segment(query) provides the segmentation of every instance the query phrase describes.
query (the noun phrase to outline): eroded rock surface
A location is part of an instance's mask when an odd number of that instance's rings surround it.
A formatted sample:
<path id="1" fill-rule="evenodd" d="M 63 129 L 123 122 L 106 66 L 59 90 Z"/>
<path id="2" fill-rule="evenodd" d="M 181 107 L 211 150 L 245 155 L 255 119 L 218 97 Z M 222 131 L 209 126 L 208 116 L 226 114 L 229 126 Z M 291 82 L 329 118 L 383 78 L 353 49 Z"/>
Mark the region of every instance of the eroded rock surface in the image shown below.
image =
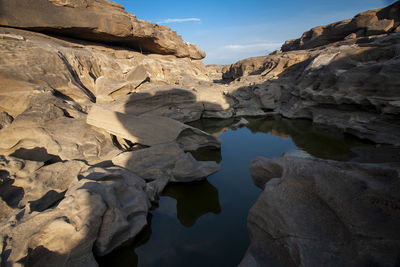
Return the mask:
<path id="1" fill-rule="evenodd" d="M 287 41 L 285 43 L 282 47 L 282 51 L 287 51 L 303 49 L 309 49 L 348 39 L 352 39 L 374 35 L 385 34 L 393 32 L 396 32 L 396 28 L 400 25 L 399 11 L 400 7 L 399 1 L 385 8 L 365 11 L 359 14 L 352 19 L 350 19 L 323 26 L 316 27 L 304 33 L 301 38 Z"/>
<path id="2" fill-rule="evenodd" d="M 185 153 L 177 143 L 172 142 L 170 143 L 156 145 L 149 148 L 143 149 L 136 151 L 122 153 L 112 160 L 115 165 L 126 168 L 131 171 L 136 173 L 141 177 L 147 180 L 154 180 L 166 178 L 170 181 L 177 182 L 187 182 L 199 180 L 212 174 L 218 171 L 220 167 L 216 162 L 206 161 L 201 162 L 194 159 L 190 153 Z"/>
<path id="3" fill-rule="evenodd" d="M 150 204 L 170 181 L 179 182 L 198 180 L 218 170 L 216 162 L 198 162 L 187 151 L 207 146 L 220 147 L 218 139 L 183 123 L 205 118 L 228 118 L 247 115 L 254 116 L 278 113 L 290 118 L 307 118 L 380 143 L 400 144 L 399 105 L 400 72 L 399 65 L 400 38 L 398 16 L 399 2 L 385 9 L 364 12 L 352 20 L 315 28 L 297 41 L 287 42 L 283 49 L 267 56 L 243 60 L 230 66 L 205 66 L 200 59 L 206 55 L 193 45 L 186 43 L 167 27 L 142 21 L 125 11 L 122 6 L 106 0 L 61 0 L 15 1 L 0 1 L 0 126 L 0 258 L 2 266 L 34 265 L 81 266 L 97 266 L 93 255 L 104 255 L 136 236 L 147 222 L 146 217 Z M 398 171 L 388 167 L 347 164 L 306 159 L 296 160 L 285 158 L 251 169 L 257 184 L 273 191 L 261 197 L 250 215 L 253 243 L 243 264 L 274 263 L 285 265 L 320 265 L 330 262 L 341 266 L 345 261 L 358 266 L 368 261 L 395 265 L 395 253 L 398 246 L 398 232 L 392 232 L 399 219 L 395 211 L 398 205 Z M 278 206 L 268 206 L 276 200 Z M 267 181 L 272 176 L 282 177 Z"/>
<path id="4" fill-rule="evenodd" d="M 248 222 L 251 238 L 251 244 L 240 266 L 364 266 L 372 263 L 382 266 L 396 266 L 399 260 L 400 238 L 398 227 L 400 220 L 399 210 L 400 196 L 399 168 L 353 163 L 345 163 L 323 160 L 285 156 L 273 159 L 257 158 L 250 163 L 250 170 L 254 181 L 263 191 L 249 213 Z"/>
<path id="5" fill-rule="evenodd" d="M 112 111 L 100 106 L 94 105 L 90 111 L 87 118 L 87 123 L 96 127 L 104 129 L 110 133 L 128 140 L 132 142 L 147 146 L 152 146 L 176 141 L 185 151 L 194 151 L 201 147 L 220 147 L 220 140 L 196 128 L 191 127 L 180 122 L 166 117 L 145 114 L 140 116 L 130 115 Z"/>
<path id="6" fill-rule="evenodd" d="M 275 52 L 263 57 L 245 59 L 229 66 L 225 67 L 223 75 L 226 80 L 233 80 L 228 86 L 236 88 L 229 96 L 236 98 L 236 114 L 240 114 L 240 107 L 255 107 L 259 110 L 271 110 L 289 118 L 304 118 L 311 119 L 316 123 L 333 126 L 351 134 L 380 143 L 400 145 L 400 125 L 398 121 L 400 92 L 400 78 L 399 60 L 400 34 L 389 30 L 385 32 L 371 32 L 367 35 L 358 35 L 353 38 L 337 39 L 327 39 L 324 45 L 318 45 L 315 49 L 298 48 L 285 52 Z M 399 23 L 392 17 L 400 12 L 400 4 L 396 3 L 384 9 L 368 11 L 352 20 L 366 19 L 366 28 L 370 25 L 366 18 L 369 13 L 379 23 L 385 24 L 388 17 L 395 20 L 394 27 Z M 336 36 L 328 32 L 324 36 L 329 37 Z M 354 24 L 349 21 L 345 23 Z"/>
<path id="7" fill-rule="evenodd" d="M 150 205 L 145 188 L 146 184 L 144 180 L 130 172 L 120 168 L 114 167 L 110 168 L 91 168 L 84 172 L 71 183 L 64 197 L 55 207 L 42 212 L 29 211 L 23 208 L 15 217 L 10 217 L 7 222 L 2 224 L 0 231 L 4 246 L 2 254 L 2 264 L 7 265 L 35 265 L 90 266 L 98 266 L 93 256 L 92 250 L 98 255 L 103 255 L 136 235 L 146 224 L 147 211 Z"/>
<path id="8" fill-rule="evenodd" d="M 5 26 L 28 29 L 36 31 L 72 37 L 77 39 L 117 45 L 124 45 L 132 48 L 137 51 L 161 54 L 170 54 L 179 57 L 189 57 L 193 59 L 201 59 L 205 57 L 205 53 L 192 44 L 187 43 L 179 36 L 167 26 L 160 26 L 156 24 L 137 19 L 134 15 L 125 11 L 124 7 L 119 4 L 105 0 L 81 0 L 77 1 L 73 0 L 37 0 L 33 5 L 31 1 L 25 0 L 5 0 L 0 3 L 0 25 Z"/>

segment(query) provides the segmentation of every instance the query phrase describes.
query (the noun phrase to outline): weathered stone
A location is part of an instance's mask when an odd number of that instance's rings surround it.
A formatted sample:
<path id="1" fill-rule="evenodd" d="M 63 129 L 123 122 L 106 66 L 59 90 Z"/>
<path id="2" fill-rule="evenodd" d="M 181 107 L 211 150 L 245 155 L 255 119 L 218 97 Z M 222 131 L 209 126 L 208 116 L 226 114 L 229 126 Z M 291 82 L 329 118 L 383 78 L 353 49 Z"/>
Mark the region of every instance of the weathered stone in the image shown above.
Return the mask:
<path id="1" fill-rule="evenodd" d="M 162 54 L 171 54 L 180 57 L 189 57 L 195 59 L 201 59 L 205 57 L 205 53 L 192 44 L 187 43 L 167 26 L 160 26 L 156 24 L 137 19 L 134 15 L 127 13 L 121 5 L 110 1 L 102 0 L 63 1 L 59 0 L 37 0 L 34 4 L 30 1 L 26 0 L 5 0 L 0 3 L 0 25 L 5 26 L 28 29 L 41 32 L 73 37 L 77 39 L 93 41 L 102 43 L 128 46 L 138 51 Z"/>
<path id="2" fill-rule="evenodd" d="M 6 127 L 12 123 L 13 119 L 13 117 L 8 114 L 9 113 L 2 111 L 4 112 L 0 112 L 0 130 Z"/>
<path id="3" fill-rule="evenodd" d="M 42 211 L 50 207 L 58 201 L 62 199 L 70 184 L 76 180 L 77 174 L 89 167 L 81 161 L 75 161 L 59 162 L 45 166 L 40 162 L 24 160 L 11 157 L 0 157 L 0 170 L 8 173 L 8 180 L 12 180 L 12 187 L 21 188 L 22 196 L 15 195 L 15 197 L 19 197 L 21 199 L 8 199 L 8 202 L 15 202 L 17 207 L 22 208 L 26 207 L 28 211 Z"/>
<path id="4" fill-rule="evenodd" d="M 257 158 L 251 162 L 250 169 L 256 184 L 264 190 L 251 210 L 248 219 L 248 225 L 252 241 L 246 256 L 240 266 L 264 266 L 268 265 L 285 266 L 318 266 L 322 264 L 328 266 L 348 265 L 361 266 L 371 262 L 384 266 L 394 266 L 398 260 L 398 253 L 400 246 L 400 237 L 398 230 L 400 219 L 398 212 L 400 197 L 399 169 L 387 167 L 292 157 L 284 157 L 273 159 Z"/>
<path id="5" fill-rule="evenodd" d="M 400 2 L 396 1 L 395 3 L 385 8 L 365 11 L 359 14 L 352 19 L 342 21 L 323 26 L 316 27 L 304 33 L 301 38 L 286 41 L 281 50 L 285 52 L 294 50 L 309 49 L 325 45 L 344 40 L 348 36 L 353 33 L 357 33 L 357 37 L 366 36 L 387 33 L 391 31 L 394 25 L 400 21 L 398 14 L 400 9 Z"/>
<path id="6" fill-rule="evenodd" d="M 374 35 L 387 33 L 394 25 L 394 20 L 382 19 L 384 20 L 380 20 L 372 24 L 367 26 L 367 29 L 366 34 L 369 35 Z"/>
<path id="7" fill-rule="evenodd" d="M 0 226 L 0 235 L 3 241 L 2 262 L 5 266 L 41 265 L 62 266 L 98 266 L 93 256 L 93 251 L 98 255 L 104 255 L 136 235 L 146 223 L 146 215 L 150 205 L 144 190 L 146 185 L 142 179 L 123 169 L 113 167 L 106 169 L 92 168 L 81 174 L 80 179 L 72 183 L 61 202 L 56 207 L 45 212 L 22 213 L 14 218 L 10 218 L 7 223 Z"/>
<path id="8" fill-rule="evenodd" d="M 86 124 L 86 116 L 80 112 L 80 117 L 72 117 L 68 111 L 74 109 L 63 101 L 57 98 L 50 92 L 38 95 L 31 99 L 30 103 L 30 107 L 17 117 L 11 125 L 0 131 L 0 153 L 7 155 L 11 155 L 19 158 L 44 162 L 50 160 L 59 159 L 64 160 L 83 159 L 90 163 L 98 163 L 102 161 L 110 159 L 120 152 L 113 144 L 109 134 L 103 132 L 99 129 L 95 130 Z"/>
<path id="9" fill-rule="evenodd" d="M 178 144 L 172 142 L 151 147 L 131 152 L 126 152 L 122 153 L 113 159 L 114 164 L 128 169 L 143 178 L 149 181 L 167 178 L 169 181 L 178 182 L 188 182 L 202 179 L 218 171 L 220 167 L 217 163 L 208 161 L 196 161 L 190 153 L 185 153 Z"/>
<path id="10" fill-rule="evenodd" d="M 104 108 L 98 105 L 94 105 L 90 111 L 87 118 L 87 123 L 94 126 L 104 129 L 112 134 L 129 140 L 134 143 L 138 143 L 143 145 L 150 146 L 176 141 L 185 151 L 198 149 L 200 147 L 210 146 L 219 147 L 220 145 L 220 141 L 212 136 L 198 129 L 189 126 L 168 118 L 159 116 L 148 115 L 134 116 L 112 111 Z"/>

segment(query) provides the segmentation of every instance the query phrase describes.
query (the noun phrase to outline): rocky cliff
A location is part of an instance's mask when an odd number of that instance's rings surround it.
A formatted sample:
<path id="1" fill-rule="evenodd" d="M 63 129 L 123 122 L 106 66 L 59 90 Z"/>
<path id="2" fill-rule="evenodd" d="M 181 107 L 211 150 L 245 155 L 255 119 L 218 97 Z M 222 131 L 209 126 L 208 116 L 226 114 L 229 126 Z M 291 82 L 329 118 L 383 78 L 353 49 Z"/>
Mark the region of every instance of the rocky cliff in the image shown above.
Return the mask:
<path id="1" fill-rule="evenodd" d="M 192 44 L 187 43 L 167 26 L 160 26 L 156 24 L 137 19 L 134 15 L 126 12 L 122 5 L 106 0 L 39 0 L 35 1 L 21 0 L 6 0 L 0 2 L 0 25 L 9 27 L 20 28 L 46 33 L 72 37 L 78 39 L 116 45 L 121 45 L 132 48 L 138 51 L 165 55 L 170 54 L 179 57 L 189 57 L 193 59 L 201 59 L 205 57 L 205 53 Z"/>
<path id="2" fill-rule="evenodd" d="M 387 162 L 374 158 L 381 163 L 369 164 L 345 163 L 286 155 L 275 159 L 256 158 L 249 166 L 254 183 L 263 190 L 249 214 L 248 221 L 251 243 L 240 265 L 245 266 L 397 266 L 400 260 L 400 238 L 398 234 L 400 193 L 399 188 L 400 170 L 398 162 Z M 350 134 L 379 143 L 392 144 L 398 152 L 400 143 L 400 35 L 399 31 L 400 5 L 399 1 L 385 8 L 366 11 L 348 20 L 314 28 L 304 33 L 301 38 L 287 41 L 279 51 L 260 57 L 245 59 L 224 68 L 222 77 L 237 91 L 248 92 L 248 101 L 253 101 L 258 109 L 274 111 L 288 118 L 307 118 L 317 124 L 328 125 Z"/>
<path id="3" fill-rule="evenodd" d="M 126 12 L 122 6 L 109 1 L 0 1 L 0 149 L 0 237 L 1 266 L 97 266 L 94 255 L 104 255 L 136 236 L 147 223 L 147 211 L 169 181 L 184 182 L 202 179 L 220 169 L 216 162 L 198 161 L 188 152 L 203 147 L 220 147 L 220 141 L 211 135 L 182 123 L 200 118 L 206 110 L 219 110 L 223 92 L 218 89 L 212 91 L 219 102 L 206 99 L 211 90 L 199 92 L 194 88 L 209 85 L 207 71 L 200 59 L 206 55 L 195 46 L 186 43 L 167 27 L 145 22 Z"/>
<path id="4" fill-rule="evenodd" d="M 310 119 L 317 123 L 334 126 L 345 132 L 380 143 L 400 145 L 400 125 L 398 121 L 400 93 L 400 71 L 399 67 L 400 35 L 398 31 L 400 8 L 400 1 L 390 6 L 379 10 L 368 11 L 357 15 L 354 19 L 315 28 L 295 41 L 288 41 L 282 47 L 282 51 L 277 51 L 267 56 L 247 59 L 225 67 L 223 75 L 224 79 L 233 80 L 230 85 L 252 92 L 261 109 L 273 110 L 288 118 L 305 118 Z M 387 27 L 377 30 L 378 25 L 385 25 L 389 23 Z M 314 31 L 318 33 L 309 34 Z"/>

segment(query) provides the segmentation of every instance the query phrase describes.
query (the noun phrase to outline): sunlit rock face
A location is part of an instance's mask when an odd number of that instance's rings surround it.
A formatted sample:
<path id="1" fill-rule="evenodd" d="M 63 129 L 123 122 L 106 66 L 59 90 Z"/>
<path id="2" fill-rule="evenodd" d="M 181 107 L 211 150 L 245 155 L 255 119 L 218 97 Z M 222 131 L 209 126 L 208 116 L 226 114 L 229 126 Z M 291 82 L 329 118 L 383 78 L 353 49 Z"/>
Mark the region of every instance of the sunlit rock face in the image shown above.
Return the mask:
<path id="1" fill-rule="evenodd" d="M 97 266 L 94 256 L 105 255 L 135 237 L 147 223 L 147 215 L 151 201 L 157 201 L 159 195 L 170 181 L 184 182 L 203 179 L 221 168 L 216 162 L 199 162 L 186 152 L 202 147 L 220 147 L 220 141 L 215 137 L 182 123 L 200 118 L 205 110 L 218 111 L 224 108 L 222 88 L 215 90 L 217 97 L 210 97 L 210 103 L 217 101 L 216 105 L 207 104 L 207 93 L 197 93 L 196 87 L 210 88 L 210 79 L 201 59 L 206 55 L 194 45 L 185 42 L 167 27 L 145 22 L 126 12 L 122 6 L 108 1 L 41 1 L 1 1 L 0 7 L 0 118 L 0 207 L 1 265 L 10 266 L 26 265 Z M 139 164 L 131 168 L 132 158 L 148 153 Z M 156 146 L 166 146 L 162 154 Z M 153 166 L 153 172 L 148 172 L 147 166 Z"/>
<path id="2" fill-rule="evenodd" d="M 299 39 L 289 40 L 282 46 L 282 51 L 303 50 L 331 44 L 335 42 L 351 39 L 356 39 L 362 37 L 399 32 L 400 17 L 399 16 L 400 2 L 397 2 L 385 8 L 365 11 L 357 15 L 352 19 L 349 19 L 333 23 L 328 25 L 316 27 L 304 33 Z"/>
<path id="3" fill-rule="evenodd" d="M 78 39 L 116 45 L 123 45 L 134 49 L 141 52 L 153 53 L 167 55 L 174 55 L 178 57 L 188 57 L 194 59 L 201 59 L 205 57 L 205 53 L 192 44 L 187 43 L 179 36 L 167 26 L 160 26 L 156 24 L 137 19 L 133 14 L 127 13 L 122 5 L 106 0 L 84 0 L 80 1 L 48 0 L 40 0 L 33 3 L 27 0 L 9 1 L 0 2 L 0 25 L 5 26 L 28 29 L 40 32 L 48 33 L 71 37 Z"/>
<path id="4" fill-rule="evenodd" d="M 400 111 L 399 101 L 400 97 L 400 71 L 399 64 L 400 42 L 399 23 L 400 1 L 386 8 L 364 12 L 353 19 L 315 28 L 296 41 L 289 41 L 282 47 L 282 51 L 277 51 L 266 56 L 246 59 L 225 67 L 223 73 L 224 78 L 231 81 L 231 86 L 238 88 L 232 97 L 237 98 L 240 103 L 244 103 L 243 96 L 246 91 L 248 104 L 251 100 L 259 110 L 273 110 L 286 117 L 312 119 L 315 123 L 333 126 L 345 132 L 380 143 L 400 145 L 400 125 L 397 117 Z"/>

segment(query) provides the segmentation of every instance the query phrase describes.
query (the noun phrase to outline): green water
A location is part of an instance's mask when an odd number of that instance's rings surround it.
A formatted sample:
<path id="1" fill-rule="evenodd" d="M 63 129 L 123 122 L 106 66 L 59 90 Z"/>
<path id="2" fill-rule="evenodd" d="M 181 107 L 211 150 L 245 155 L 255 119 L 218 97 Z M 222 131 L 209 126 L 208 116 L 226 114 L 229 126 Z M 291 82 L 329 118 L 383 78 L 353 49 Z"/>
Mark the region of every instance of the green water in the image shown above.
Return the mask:
<path id="1" fill-rule="evenodd" d="M 355 147 L 370 147 L 371 145 L 349 136 L 345 136 L 331 129 L 324 129 L 313 126 L 311 122 L 304 120 L 289 120 L 278 117 L 271 117 L 259 119 L 247 119 L 250 123 L 246 126 L 238 129 L 230 129 L 235 120 L 202 120 L 191 124 L 210 133 L 219 136 L 222 141 L 222 147 L 220 151 L 199 151 L 193 154 L 199 160 L 214 160 L 220 162 L 222 170 L 201 182 L 181 184 L 169 184 L 160 198 L 158 206 L 153 208 L 148 218 L 149 224 L 135 240 L 130 245 L 120 249 L 103 258 L 99 259 L 100 266 L 134 266 L 149 267 L 172 266 L 176 267 L 183 266 L 238 266 L 249 244 L 249 240 L 246 222 L 248 212 L 260 193 L 260 189 L 253 185 L 248 168 L 250 160 L 258 156 L 271 157 L 278 157 L 287 152 L 302 153 L 321 158 L 348 161 L 354 159 L 357 155 L 350 150 Z"/>

